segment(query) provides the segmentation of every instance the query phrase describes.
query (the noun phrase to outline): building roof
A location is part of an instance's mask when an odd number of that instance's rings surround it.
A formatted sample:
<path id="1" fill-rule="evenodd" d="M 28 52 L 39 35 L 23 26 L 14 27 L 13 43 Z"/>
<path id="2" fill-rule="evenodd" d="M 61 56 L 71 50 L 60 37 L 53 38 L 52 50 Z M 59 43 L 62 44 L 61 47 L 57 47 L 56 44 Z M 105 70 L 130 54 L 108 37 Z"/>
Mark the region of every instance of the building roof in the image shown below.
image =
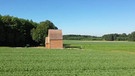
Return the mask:
<path id="1" fill-rule="evenodd" d="M 63 39 L 62 32 L 62 30 L 49 29 L 48 33 L 48 37 L 51 39 Z"/>

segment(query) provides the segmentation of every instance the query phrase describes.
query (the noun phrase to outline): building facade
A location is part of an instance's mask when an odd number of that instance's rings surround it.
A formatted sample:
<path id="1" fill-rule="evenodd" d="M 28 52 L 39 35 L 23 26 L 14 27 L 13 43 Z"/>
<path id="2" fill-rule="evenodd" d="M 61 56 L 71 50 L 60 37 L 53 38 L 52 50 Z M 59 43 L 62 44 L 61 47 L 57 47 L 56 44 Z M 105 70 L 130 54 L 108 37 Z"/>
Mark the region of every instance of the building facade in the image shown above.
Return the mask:
<path id="1" fill-rule="evenodd" d="M 46 48 L 51 49 L 62 49 L 63 47 L 63 41 L 62 30 L 49 29 L 48 32 L 48 37 L 45 38 L 45 42 Z"/>

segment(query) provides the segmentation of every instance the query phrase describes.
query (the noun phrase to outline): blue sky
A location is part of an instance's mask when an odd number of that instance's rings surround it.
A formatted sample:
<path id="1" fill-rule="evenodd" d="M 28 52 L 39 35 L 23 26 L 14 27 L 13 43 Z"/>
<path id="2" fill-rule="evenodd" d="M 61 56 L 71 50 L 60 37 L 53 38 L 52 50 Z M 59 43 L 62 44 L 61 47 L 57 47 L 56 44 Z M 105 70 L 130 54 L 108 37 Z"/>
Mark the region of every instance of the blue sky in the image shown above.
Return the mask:
<path id="1" fill-rule="evenodd" d="M 88 35 L 101 36 L 105 34 L 112 33 L 126 33 L 128 34 L 134 31 L 135 31 L 135 0 L 0 0 L 0 14 L 3 15 L 9 15 L 21 18 L 27 19 L 31 19 L 36 22 L 40 22 L 42 21 L 49 20 L 53 22 L 58 28 L 63 30 L 63 34 L 75 34 Z"/>

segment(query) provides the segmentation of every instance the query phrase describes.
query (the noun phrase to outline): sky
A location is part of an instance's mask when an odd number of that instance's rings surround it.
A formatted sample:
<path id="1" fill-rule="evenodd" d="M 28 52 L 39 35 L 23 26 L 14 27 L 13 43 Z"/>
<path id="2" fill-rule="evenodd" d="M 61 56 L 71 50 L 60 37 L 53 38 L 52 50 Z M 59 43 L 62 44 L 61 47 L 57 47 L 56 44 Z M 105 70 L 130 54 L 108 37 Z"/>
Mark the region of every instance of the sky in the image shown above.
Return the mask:
<path id="1" fill-rule="evenodd" d="M 26 19 L 33 20 L 34 22 L 38 22 L 38 23 L 42 21 L 49 20 L 54 23 L 55 26 L 62 30 L 64 35 L 69 34 L 88 35 L 101 36 L 105 34 L 116 33 L 126 33 L 128 34 L 134 31 L 135 31 L 135 0 L 0 0 L 0 14 L 3 15 L 8 15 Z"/>

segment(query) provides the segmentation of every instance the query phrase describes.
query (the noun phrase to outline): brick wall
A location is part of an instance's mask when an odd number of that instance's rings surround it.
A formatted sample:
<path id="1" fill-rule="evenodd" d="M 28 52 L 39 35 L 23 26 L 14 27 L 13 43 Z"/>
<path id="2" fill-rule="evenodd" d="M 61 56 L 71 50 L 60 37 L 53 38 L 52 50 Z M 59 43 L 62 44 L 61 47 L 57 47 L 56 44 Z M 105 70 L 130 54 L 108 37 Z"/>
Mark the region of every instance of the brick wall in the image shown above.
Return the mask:
<path id="1" fill-rule="evenodd" d="M 45 46 L 47 47 L 45 48 L 50 48 L 50 44 L 48 43 L 47 42 Z"/>
<path id="2" fill-rule="evenodd" d="M 63 40 L 50 40 L 50 48 L 62 49 L 63 47 Z"/>

